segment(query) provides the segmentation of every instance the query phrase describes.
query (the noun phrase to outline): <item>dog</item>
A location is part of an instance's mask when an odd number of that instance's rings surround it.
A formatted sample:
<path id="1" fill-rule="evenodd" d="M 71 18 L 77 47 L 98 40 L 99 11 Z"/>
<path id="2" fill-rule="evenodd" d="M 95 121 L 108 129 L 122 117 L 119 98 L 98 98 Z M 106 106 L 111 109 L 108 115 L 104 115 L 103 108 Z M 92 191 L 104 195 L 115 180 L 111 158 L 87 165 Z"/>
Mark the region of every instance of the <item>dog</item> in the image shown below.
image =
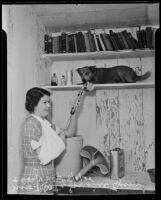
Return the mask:
<path id="1" fill-rule="evenodd" d="M 86 66 L 81 68 L 77 68 L 76 70 L 80 76 L 82 80 L 83 84 L 87 82 L 89 82 L 95 84 L 121 83 L 134 83 L 137 81 L 141 81 L 147 79 L 150 75 L 151 74 L 150 71 L 147 71 L 144 75 L 138 76 L 134 70 L 127 66 L 120 65 L 109 68 L 96 68 L 96 66 Z"/>

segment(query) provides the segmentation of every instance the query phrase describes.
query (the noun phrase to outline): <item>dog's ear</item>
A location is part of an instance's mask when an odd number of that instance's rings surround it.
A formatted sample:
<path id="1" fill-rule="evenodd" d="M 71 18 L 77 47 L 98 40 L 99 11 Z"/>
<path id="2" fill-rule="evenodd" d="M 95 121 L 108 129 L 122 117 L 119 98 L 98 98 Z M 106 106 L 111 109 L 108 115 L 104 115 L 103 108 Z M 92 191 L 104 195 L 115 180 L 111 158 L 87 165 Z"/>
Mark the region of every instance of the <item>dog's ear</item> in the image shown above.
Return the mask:
<path id="1" fill-rule="evenodd" d="M 95 70 L 96 66 L 90 66 L 88 67 L 93 73 Z"/>
<path id="2" fill-rule="evenodd" d="M 79 68 L 77 68 L 76 71 L 80 74 L 81 69 Z"/>
<path id="3" fill-rule="evenodd" d="M 77 68 L 76 70 L 81 77 L 82 77 L 82 75 L 81 68 Z"/>

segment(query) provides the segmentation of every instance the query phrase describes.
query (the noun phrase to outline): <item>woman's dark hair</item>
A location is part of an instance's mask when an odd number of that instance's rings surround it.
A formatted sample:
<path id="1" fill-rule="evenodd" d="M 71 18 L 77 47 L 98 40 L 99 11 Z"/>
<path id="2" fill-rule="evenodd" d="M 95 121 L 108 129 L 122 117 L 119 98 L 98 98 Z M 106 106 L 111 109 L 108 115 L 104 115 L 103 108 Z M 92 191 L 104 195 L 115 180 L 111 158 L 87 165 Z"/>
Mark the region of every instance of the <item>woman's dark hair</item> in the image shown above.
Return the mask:
<path id="1" fill-rule="evenodd" d="M 50 92 L 49 92 L 46 90 L 42 88 L 34 87 L 27 91 L 26 96 L 26 101 L 25 106 L 26 110 L 30 112 L 30 113 L 34 112 L 35 107 L 38 105 L 40 99 L 45 95 L 50 96 Z"/>

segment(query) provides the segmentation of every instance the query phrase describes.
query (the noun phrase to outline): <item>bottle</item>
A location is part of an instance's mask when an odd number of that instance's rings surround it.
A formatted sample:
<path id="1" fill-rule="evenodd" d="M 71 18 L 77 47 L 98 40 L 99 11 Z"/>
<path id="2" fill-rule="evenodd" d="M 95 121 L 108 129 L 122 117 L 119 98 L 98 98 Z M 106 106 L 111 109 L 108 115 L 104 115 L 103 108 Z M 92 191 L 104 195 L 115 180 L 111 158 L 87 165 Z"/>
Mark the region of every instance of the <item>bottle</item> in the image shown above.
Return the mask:
<path id="1" fill-rule="evenodd" d="M 56 75 L 56 73 L 53 73 L 52 77 L 51 78 L 51 85 L 53 86 L 57 86 L 58 84 L 58 79 Z"/>
<path id="2" fill-rule="evenodd" d="M 66 76 L 62 75 L 61 80 L 61 85 L 66 85 L 66 82 L 65 77 Z"/>
<path id="3" fill-rule="evenodd" d="M 67 81 L 67 85 L 69 86 L 72 85 L 72 75 L 71 70 L 66 70 L 66 75 L 67 79 L 66 77 Z"/>

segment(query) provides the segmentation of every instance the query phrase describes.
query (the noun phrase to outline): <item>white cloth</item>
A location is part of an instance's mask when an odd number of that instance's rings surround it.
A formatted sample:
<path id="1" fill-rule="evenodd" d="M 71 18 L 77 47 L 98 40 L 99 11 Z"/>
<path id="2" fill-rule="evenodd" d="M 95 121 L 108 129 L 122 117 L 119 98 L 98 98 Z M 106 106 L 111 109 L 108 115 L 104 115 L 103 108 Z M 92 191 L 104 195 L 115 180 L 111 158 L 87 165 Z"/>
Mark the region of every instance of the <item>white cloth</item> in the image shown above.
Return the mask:
<path id="1" fill-rule="evenodd" d="M 39 141 L 38 142 L 34 140 L 31 141 L 31 146 L 33 149 L 34 150 L 40 147 L 41 145 L 41 148 L 38 156 L 40 161 L 40 164 L 45 165 L 49 163 L 52 160 L 56 158 L 64 151 L 65 147 L 65 145 L 63 141 L 51 127 L 51 125 L 49 121 L 45 119 L 43 119 L 35 115 L 32 115 L 41 123 L 42 129 L 42 136 L 41 136 Z"/>

